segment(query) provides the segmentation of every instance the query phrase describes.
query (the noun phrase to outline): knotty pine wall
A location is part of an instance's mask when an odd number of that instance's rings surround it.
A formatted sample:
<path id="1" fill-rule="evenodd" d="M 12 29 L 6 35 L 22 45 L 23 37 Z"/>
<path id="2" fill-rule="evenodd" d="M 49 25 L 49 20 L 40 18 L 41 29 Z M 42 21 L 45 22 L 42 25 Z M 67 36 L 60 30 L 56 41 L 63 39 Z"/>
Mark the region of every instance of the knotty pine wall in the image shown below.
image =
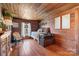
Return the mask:
<path id="1" fill-rule="evenodd" d="M 75 33 L 75 23 L 74 14 L 70 14 L 71 19 L 70 20 L 71 24 L 70 22 L 70 29 L 65 29 L 55 30 L 56 34 L 55 33 L 55 37 L 56 45 L 57 43 L 60 47 L 61 46 L 70 51 L 76 52 L 76 46 Z"/>
<path id="2" fill-rule="evenodd" d="M 55 38 L 55 44 L 59 45 L 60 46 L 65 48 L 65 50 L 71 51 L 75 53 L 77 53 L 79 51 L 79 42 L 78 42 L 79 41 L 79 38 L 78 38 L 79 34 L 78 34 L 79 30 L 77 28 L 79 27 L 78 25 L 79 25 L 78 20 L 79 18 L 77 17 L 78 15 L 77 15 L 77 12 L 75 12 L 77 10 L 73 8 L 73 9 L 68 10 L 57 14 L 53 15 L 54 17 L 53 17 L 53 20 L 52 23 L 51 23 L 53 26 L 52 26 L 52 29 L 51 29 L 53 33 Z M 54 22 L 55 22 L 54 18 L 57 16 L 61 16 L 65 14 L 67 14 L 70 13 L 70 29 L 62 29 L 62 28 L 60 30 L 56 30 L 54 26 Z M 62 18 L 61 18 L 62 19 Z M 62 21 L 62 20 L 61 20 Z"/>
<path id="3" fill-rule="evenodd" d="M 79 54 L 79 7 L 76 11 L 75 15 L 76 17 L 76 26 L 77 24 L 76 29 L 76 36 L 75 34 L 77 42 L 76 43 L 76 53 Z"/>

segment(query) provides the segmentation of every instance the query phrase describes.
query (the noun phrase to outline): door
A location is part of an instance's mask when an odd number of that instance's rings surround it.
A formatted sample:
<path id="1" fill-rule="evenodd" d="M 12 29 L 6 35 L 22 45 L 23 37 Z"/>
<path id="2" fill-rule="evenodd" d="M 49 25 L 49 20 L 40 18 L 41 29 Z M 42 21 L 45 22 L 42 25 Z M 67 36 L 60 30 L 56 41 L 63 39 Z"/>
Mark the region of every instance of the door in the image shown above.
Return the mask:
<path id="1" fill-rule="evenodd" d="M 32 35 L 31 34 L 31 24 L 30 23 L 26 23 L 22 22 L 21 25 L 21 36 L 23 37 Z"/>

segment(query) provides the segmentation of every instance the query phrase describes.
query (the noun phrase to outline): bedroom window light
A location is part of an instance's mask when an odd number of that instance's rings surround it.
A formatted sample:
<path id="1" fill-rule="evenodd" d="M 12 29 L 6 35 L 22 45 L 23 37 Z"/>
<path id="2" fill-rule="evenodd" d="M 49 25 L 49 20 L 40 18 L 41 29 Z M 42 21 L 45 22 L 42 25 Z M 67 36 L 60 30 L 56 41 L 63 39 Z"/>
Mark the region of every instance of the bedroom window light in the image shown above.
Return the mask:
<path id="1" fill-rule="evenodd" d="M 67 15 L 63 15 L 62 18 L 62 29 L 70 29 L 70 14 L 65 14 Z"/>
<path id="2" fill-rule="evenodd" d="M 56 17 L 55 20 L 55 29 L 60 29 L 60 17 Z"/>

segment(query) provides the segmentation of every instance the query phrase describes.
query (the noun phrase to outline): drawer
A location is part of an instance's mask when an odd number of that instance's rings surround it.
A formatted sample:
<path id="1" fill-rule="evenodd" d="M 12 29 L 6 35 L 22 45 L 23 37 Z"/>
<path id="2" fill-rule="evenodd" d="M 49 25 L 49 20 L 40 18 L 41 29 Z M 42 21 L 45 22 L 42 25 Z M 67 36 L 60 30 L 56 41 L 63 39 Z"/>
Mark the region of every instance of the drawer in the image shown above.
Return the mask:
<path id="1" fill-rule="evenodd" d="M 45 47 L 53 44 L 53 40 L 51 39 L 47 40 L 44 42 L 44 45 Z"/>

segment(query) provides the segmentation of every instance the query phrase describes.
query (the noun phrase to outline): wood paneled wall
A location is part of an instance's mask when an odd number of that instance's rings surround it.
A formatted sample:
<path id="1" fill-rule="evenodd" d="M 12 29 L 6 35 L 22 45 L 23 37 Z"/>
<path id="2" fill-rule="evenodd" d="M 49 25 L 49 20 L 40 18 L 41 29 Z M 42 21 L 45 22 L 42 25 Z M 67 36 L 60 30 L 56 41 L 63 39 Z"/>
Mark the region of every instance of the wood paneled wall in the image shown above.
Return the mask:
<path id="1" fill-rule="evenodd" d="M 40 28 L 39 27 L 40 20 L 29 20 L 17 18 L 13 18 L 13 22 L 19 23 L 19 28 L 14 28 L 11 30 L 16 31 L 22 32 L 21 31 L 21 27 L 20 29 L 21 25 L 21 22 L 30 23 L 31 23 L 31 31 L 36 31 Z"/>
<path id="2" fill-rule="evenodd" d="M 76 22 L 76 36 L 75 34 L 77 42 L 76 43 L 76 53 L 79 54 L 79 7 L 75 12 L 75 14 L 76 18 L 75 16 Z"/>
<path id="3" fill-rule="evenodd" d="M 55 39 L 55 43 L 60 46 L 64 47 L 66 50 L 71 51 L 75 53 L 78 52 L 75 50 L 77 50 L 76 46 L 78 42 L 76 41 L 78 41 L 77 34 L 78 36 L 77 32 L 76 28 L 77 29 L 76 19 L 77 20 L 75 13 L 76 8 L 75 10 L 74 8 L 60 13 L 58 14 L 53 15 L 56 17 L 56 16 L 60 16 L 60 17 L 65 14 L 70 13 L 70 29 L 64 29 L 56 30 L 54 26 L 53 26 L 53 30 L 52 30 L 54 33 Z M 54 25 L 54 21 L 53 20 L 53 24 L 51 25 Z M 52 19 L 54 20 L 54 18 Z"/>

